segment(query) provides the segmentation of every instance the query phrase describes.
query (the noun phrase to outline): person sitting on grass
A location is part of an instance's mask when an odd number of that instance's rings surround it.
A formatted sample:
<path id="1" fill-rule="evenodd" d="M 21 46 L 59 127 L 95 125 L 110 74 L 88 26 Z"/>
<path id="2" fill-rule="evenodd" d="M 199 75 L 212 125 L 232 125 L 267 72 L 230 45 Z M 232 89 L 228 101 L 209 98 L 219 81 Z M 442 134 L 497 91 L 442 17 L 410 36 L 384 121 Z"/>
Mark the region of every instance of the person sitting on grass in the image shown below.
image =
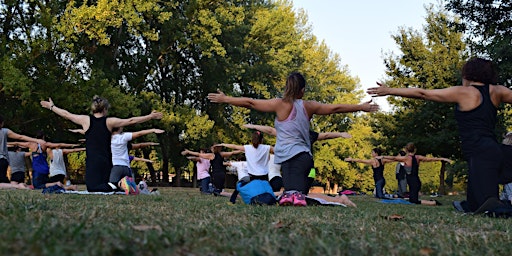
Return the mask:
<path id="1" fill-rule="evenodd" d="M 416 155 L 416 148 L 413 142 L 409 142 L 405 147 L 406 156 L 381 156 L 381 159 L 394 161 L 401 162 L 405 162 L 404 167 L 406 171 L 407 175 L 406 179 L 409 186 L 410 191 L 409 198 L 409 202 L 417 204 L 430 205 L 440 205 L 436 200 L 419 200 L 419 192 L 421 188 L 421 182 L 419 176 L 419 166 L 420 162 L 425 162 L 444 161 L 450 163 L 453 161 L 447 158 L 427 157 L 420 155 Z"/>
<path id="2" fill-rule="evenodd" d="M 382 153 L 382 150 L 379 148 L 373 148 L 371 152 L 372 158 L 370 159 L 356 159 L 348 157 L 348 158 L 343 159 L 347 162 L 355 162 L 370 165 L 373 171 L 373 177 L 375 184 L 375 197 L 381 199 L 386 198 L 383 191 L 385 186 L 384 170 L 385 164 L 393 160 L 382 159 L 379 157 Z"/>
<path id="3" fill-rule="evenodd" d="M 138 194 L 138 188 L 135 183 L 132 176 L 133 176 L 132 169 L 131 171 L 128 149 L 128 142 L 139 137 L 149 134 L 153 133 L 160 134 L 164 132 L 164 130 L 158 129 L 149 129 L 136 132 L 123 132 L 123 127 L 114 127 L 112 130 L 111 144 L 112 160 L 112 167 L 109 179 L 109 183 L 115 184 L 119 183 L 122 179 L 129 179 L 126 181 L 122 181 L 123 186 L 122 187 L 126 194 Z M 127 184 L 132 187 L 126 187 Z"/>
<path id="4" fill-rule="evenodd" d="M 47 152 L 50 159 L 49 176 L 48 183 L 54 183 L 58 182 L 61 184 L 65 184 L 64 181 L 67 177 L 66 164 L 64 160 L 64 155 L 76 152 L 85 151 L 85 148 L 62 149 L 59 147 L 53 149 L 48 147 Z M 77 185 L 69 185 L 65 185 L 63 186 L 65 190 L 72 190 L 77 191 Z"/>
<path id="5" fill-rule="evenodd" d="M 44 140 L 23 135 L 16 133 L 9 129 L 4 127 L 4 121 L 5 123 L 4 117 L 0 115 L 0 188 L 7 188 L 28 189 L 22 184 L 11 184 L 7 176 L 7 172 L 9 164 L 8 143 L 8 139 L 20 140 L 27 142 L 31 142 L 43 145 L 46 143 Z"/>
<path id="6" fill-rule="evenodd" d="M 210 167 L 210 160 L 208 159 L 196 156 L 188 156 L 187 159 L 191 160 L 196 162 L 196 170 L 197 181 L 199 182 L 200 186 L 200 192 L 204 194 L 210 194 L 214 191 L 210 191 L 209 187 L 211 182 L 211 177 L 209 173 Z M 201 154 L 207 153 L 207 149 L 206 148 L 202 148 L 199 152 Z"/>
<path id="7" fill-rule="evenodd" d="M 13 151 L 8 151 L 9 159 L 9 164 L 11 172 L 10 183 L 16 186 L 23 186 L 26 188 L 30 188 L 25 182 L 26 172 L 27 168 L 26 167 L 26 158 L 32 154 L 30 152 L 26 152 L 21 150 L 22 148 L 15 142 L 8 145 L 13 146 Z"/>
<path id="8" fill-rule="evenodd" d="M 211 175 L 214 188 L 213 195 L 218 196 L 228 196 L 232 195 L 228 193 L 224 193 L 224 186 L 226 175 L 226 169 L 225 165 L 224 158 L 228 158 L 236 154 L 242 153 L 242 151 L 237 150 L 229 152 L 223 152 L 221 146 L 213 145 L 211 148 L 212 153 L 203 153 L 191 151 L 187 149 L 184 150 L 180 153 L 184 156 L 189 155 L 199 157 L 210 160 L 211 165 L 212 169 Z"/>

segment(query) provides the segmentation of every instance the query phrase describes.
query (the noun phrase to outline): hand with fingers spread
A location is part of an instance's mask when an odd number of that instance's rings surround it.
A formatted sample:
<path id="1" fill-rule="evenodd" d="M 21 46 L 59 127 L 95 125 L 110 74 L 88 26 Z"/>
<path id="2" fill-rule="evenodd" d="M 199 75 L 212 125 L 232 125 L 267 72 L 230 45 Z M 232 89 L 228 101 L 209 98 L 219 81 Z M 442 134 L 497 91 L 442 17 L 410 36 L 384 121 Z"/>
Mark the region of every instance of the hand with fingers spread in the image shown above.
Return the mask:
<path id="1" fill-rule="evenodd" d="M 373 96 L 385 96 L 389 94 L 388 90 L 389 88 L 386 84 L 378 82 L 375 83 L 380 86 L 376 87 L 369 88 L 367 89 L 367 93 Z"/>

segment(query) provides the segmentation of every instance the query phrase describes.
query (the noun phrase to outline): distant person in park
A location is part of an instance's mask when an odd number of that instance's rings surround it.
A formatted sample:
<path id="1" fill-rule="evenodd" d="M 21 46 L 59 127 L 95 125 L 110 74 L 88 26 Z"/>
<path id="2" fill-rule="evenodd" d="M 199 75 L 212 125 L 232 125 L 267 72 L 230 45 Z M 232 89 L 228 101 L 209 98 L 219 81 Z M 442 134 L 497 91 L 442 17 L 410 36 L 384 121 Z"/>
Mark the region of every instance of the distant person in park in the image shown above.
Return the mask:
<path id="1" fill-rule="evenodd" d="M 330 202 L 336 202 L 344 204 L 353 207 L 357 206 L 345 195 L 337 195 L 333 197 L 320 193 L 309 193 L 309 191 L 315 178 L 310 176 L 316 175 L 316 170 L 313 165 L 308 175 L 308 196 L 314 198 L 321 199 Z M 274 163 L 274 154 L 271 153 L 269 163 L 269 181 L 272 188 L 274 192 L 279 192 L 283 185 L 283 183 L 280 169 L 282 165 Z M 313 155 L 313 146 L 314 142 L 324 140 L 339 138 L 351 138 L 352 136 L 345 132 L 331 132 L 317 133 L 311 130 L 310 129 L 309 134 L 311 148 L 311 152 Z M 257 130 L 276 137 L 277 132 L 274 127 L 259 125 L 249 124 L 245 124 L 243 127 Z"/>
<path id="2" fill-rule="evenodd" d="M 271 154 L 271 162 L 269 162 L 269 180 L 274 191 L 275 192 L 280 190 L 283 183 L 280 169 L 282 165 L 274 163 L 274 156 L 275 155 Z M 317 133 L 310 130 L 310 144 L 313 149 L 313 143 L 317 141 L 339 138 L 351 138 L 351 135 L 345 132 L 329 132 Z M 254 129 L 265 133 L 273 136 L 277 136 L 277 132 L 274 127 L 261 125 L 249 124 L 244 125 L 245 128 Z M 310 177 L 312 171 L 314 171 L 314 163 L 311 171 L 310 169 L 310 174 L 308 176 L 308 186 L 310 189 L 314 179 Z M 313 152 L 312 148 L 311 150 L 312 154 Z"/>
<path id="3" fill-rule="evenodd" d="M 57 107 L 50 98 L 49 101 L 41 101 L 41 106 L 48 109 L 60 116 L 82 126 L 82 128 L 85 132 L 86 144 L 86 174 L 85 179 L 88 192 L 111 192 L 119 189 L 117 186 L 109 182 L 110 173 L 112 166 L 111 139 L 112 129 L 115 127 L 123 127 L 140 123 L 155 119 L 162 119 L 163 113 L 154 111 L 147 115 L 123 119 L 115 117 L 107 117 L 110 105 L 107 99 L 94 95 L 91 106 L 92 115 L 80 115 L 71 113 L 64 109 Z"/>
<path id="4" fill-rule="evenodd" d="M 29 152 L 22 151 L 22 148 L 16 143 L 13 144 L 13 150 L 8 151 L 9 159 L 9 164 L 11 172 L 10 183 L 16 186 L 23 185 L 26 189 L 30 187 L 25 183 L 26 173 L 27 168 L 26 167 L 26 161 L 27 157 L 30 157 L 31 153 Z"/>
<path id="5" fill-rule="evenodd" d="M 406 177 L 409 188 L 409 202 L 417 204 L 432 205 L 436 205 L 440 203 L 434 200 L 419 200 L 419 192 L 421 189 L 421 182 L 419 176 L 419 166 L 420 162 L 425 162 L 444 161 L 450 163 L 453 161 L 447 158 L 427 157 L 420 155 L 416 155 L 416 148 L 413 142 L 409 142 L 405 147 L 406 156 L 382 156 L 381 159 L 402 162 L 404 162 L 404 168 L 406 172 Z"/>
<path id="6" fill-rule="evenodd" d="M 78 146 L 80 144 L 60 143 L 46 142 L 45 144 L 41 144 L 33 142 L 27 142 L 26 145 L 31 151 L 32 163 L 32 182 L 34 189 L 42 189 L 50 187 L 56 185 L 60 187 L 64 188 L 64 184 L 59 181 L 49 181 L 50 167 L 48 163 L 48 150 L 65 147 L 66 148 L 70 148 Z M 46 140 L 45 135 L 43 131 L 39 131 L 35 137 L 39 139 Z"/>
<path id="7" fill-rule="evenodd" d="M 456 103 L 455 118 L 458 124 L 462 150 L 464 157 L 468 163 L 468 172 L 467 195 L 466 201 L 460 202 L 454 202 L 455 209 L 467 212 L 474 212 L 478 210 L 491 210 L 501 206 L 498 197 L 498 186 L 503 158 L 502 149 L 494 133 L 497 121 L 497 109 L 501 103 L 512 103 L 512 91 L 505 86 L 497 85 L 497 75 L 491 61 L 475 57 L 467 61 L 462 68 L 462 86 L 456 86 L 440 89 L 424 89 L 415 87 L 405 88 L 391 88 L 382 83 L 378 83 L 378 87 L 369 88 L 367 92 L 371 95 L 378 96 L 393 95 L 410 98 L 415 98 L 439 102 Z M 487 209 L 479 208 L 482 206 Z"/>
<path id="8" fill-rule="evenodd" d="M 397 162 L 399 163 L 396 163 L 395 172 L 398 188 L 398 197 L 402 198 L 407 197 L 408 197 L 407 191 L 407 187 L 406 172 L 404 167 L 405 163 L 401 162 Z M 404 156 L 406 155 L 405 151 L 401 150 L 399 153 L 399 156 Z"/>
<path id="9" fill-rule="evenodd" d="M 9 129 L 4 127 L 5 120 L 3 116 L 0 115 L 0 188 L 10 188 L 27 189 L 23 184 L 11 184 L 7 176 L 7 172 L 9 164 L 8 143 L 8 139 L 18 140 L 28 142 L 32 142 L 43 145 L 46 143 L 45 141 L 40 139 L 34 138 L 16 133 Z"/>
<path id="10" fill-rule="evenodd" d="M 217 145 L 218 146 L 226 147 L 244 152 L 247 165 L 247 169 L 249 177 L 249 181 L 258 180 L 268 181 L 269 165 L 270 154 L 273 153 L 273 147 L 269 145 L 263 144 L 263 133 L 259 131 L 253 131 L 251 139 L 251 144 L 245 145 L 239 145 L 222 143 Z M 236 188 L 232 195 L 232 198 L 238 194 L 238 190 Z M 267 184 L 270 186 L 270 183 Z"/>
<path id="11" fill-rule="evenodd" d="M 384 194 L 384 188 L 386 183 L 384 176 L 384 168 L 386 163 L 391 162 L 390 160 L 380 158 L 382 151 L 380 148 L 373 148 L 371 152 L 372 159 L 356 159 L 349 157 L 344 159 L 345 161 L 350 162 L 355 162 L 370 165 L 373 171 L 373 177 L 375 184 L 375 197 L 382 199 L 386 198 Z"/>
<path id="12" fill-rule="evenodd" d="M 114 127 L 112 130 L 111 146 L 112 158 L 112 167 L 109 179 L 109 183 L 116 184 L 122 182 L 122 188 L 126 194 L 138 194 L 138 188 L 133 177 L 132 169 L 130 167 L 129 148 L 128 146 L 130 141 L 145 135 L 153 133 L 160 134 L 164 132 L 164 130 L 158 129 L 148 129 L 135 132 L 123 132 L 123 127 Z"/>
<path id="13" fill-rule="evenodd" d="M 84 151 L 87 149 L 83 148 L 63 148 L 58 147 L 56 148 L 47 148 L 47 153 L 49 157 L 50 161 L 49 174 L 49 183 L 59 182 L 60 184 L 64 184 L 64 189 L 69 190 L 77 190 L 77 186 L 72 184 L 69 182 L 69 185 L 64 183 L 66 178 L 70 181 L 66 171 L 66 165 L 64 157 L 66 155 L 72 153 Z"/>
<path id="14" fill-rule="evenodd" d="M 266 99 L 255 99 L 244 97 L 234 97 L 228 96 L 219 90 L 217 93 L 209 93 L 208 98 L 211 102 L 218 103 L 225 103 L 233 105 L 257 110 L 258 111 L 276 113 L 275 126 L 277 132 L 277 141 L 275 147 L 275 164 L 281 164 L 284 192 L 280 200 L 280 204 L 284 205 L 291 204 L 300 204 L 305 200 L 305 196 L 308 192 L 308 175 L 313 164 L 311 149 L 309 132 L 310 128 L 310 120 L 314 114 L 321 115 L 325 115 L 337 113 L 345 113 L 361 111 L 369 112 L 378 111 L 378 106 L 369 102 L 358 104 L 324 104 L 314 101 L 302 101 L 305 91 L 306 82 L 301 73 L 295 72 L 287 77 L 285 87 L 282 98 Z"/>
<path id="15" fill-rule="evenodd" d="M 211 164 L 209 159 L 204 158 L 197 156 L 188 156 L 187 158 L 196 162 L 196 171 L 197 181 L 199 182 L 200 186 L 200 192 L 204 194 L 210 194 L 214 191 L 210 191 L 209 186 L 211 182 L 211 178 L 210 173 L 209 174 Z M 200 154 L 204 154 L 208 152 L 209 151 L 205 148 L 201 148 L 199 152 Z"/>
<path id="16" fill-rule="evenodd" d="M 242 153 L 242 151 L 236 151 L 226 152 L 222 151 L 222 146 L 215 145 L 211 147 L 212 153 L 203 153 L 191 151 L 187 149 L 184 150 L 180 153 L 185 156 L 188 155 L 194 156 L 209 160 L 211 165 L 212 170 L 211 175 L 214 188 L 213 194 L 217 196 L 222 194 L 225 186 L 226 172 L 226 167 L 224 163 L 224 159 L 233 156 L 233 155 Z"/>

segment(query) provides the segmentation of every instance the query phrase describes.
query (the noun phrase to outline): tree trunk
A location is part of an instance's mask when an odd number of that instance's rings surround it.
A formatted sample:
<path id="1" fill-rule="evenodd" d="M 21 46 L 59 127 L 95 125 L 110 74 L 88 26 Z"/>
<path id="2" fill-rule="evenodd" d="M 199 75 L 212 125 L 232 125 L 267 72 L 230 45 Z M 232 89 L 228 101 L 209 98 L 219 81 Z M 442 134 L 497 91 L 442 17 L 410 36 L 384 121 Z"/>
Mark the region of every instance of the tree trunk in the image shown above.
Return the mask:
<path id="1" fill-rule="evenodd" d="M 333 187 L 333 190 L 329 191 L 330 194 L 336 193 L 338 189 L 338 185 L 336 182 Z"/>
<path id="2" fill-rule="evenodd" d="M 440 178 L 440 183 L 438 193 L 440 195 L 445 195 L 446 192 L 445 187 L 445 176 L 446 166 L 446 162 L 442 161 L 442 165 L 441 166 L 439 180 Z"/>

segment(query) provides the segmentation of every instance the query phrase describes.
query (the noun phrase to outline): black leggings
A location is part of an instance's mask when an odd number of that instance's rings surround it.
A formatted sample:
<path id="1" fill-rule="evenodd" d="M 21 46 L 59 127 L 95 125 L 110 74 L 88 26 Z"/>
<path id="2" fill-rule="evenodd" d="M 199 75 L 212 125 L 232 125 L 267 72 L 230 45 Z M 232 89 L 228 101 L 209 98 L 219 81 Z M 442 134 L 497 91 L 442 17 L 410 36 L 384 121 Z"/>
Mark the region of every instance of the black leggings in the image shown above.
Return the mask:
<path id="1" fill-rule="evenodd" d="M 301 152 L 290 159 L 282 163 L 281 168 L 282 173 L 284 190 L 286 191 L 295 190 L 299 191 L 304 194 L 307 194 L 309 191 L 309 187 L 308 176 L 312 166 L 313 166 L 313 160 L 311 155 L 307 152 Z"/>
<path id="2" fill-rule="evenodd" d="M 0 158 L 0 183 L 8 183 L 10 182 L 7 176 L 7 171 L 9 163 L 8 163 L 7 159 L 3 158 Z"/>

